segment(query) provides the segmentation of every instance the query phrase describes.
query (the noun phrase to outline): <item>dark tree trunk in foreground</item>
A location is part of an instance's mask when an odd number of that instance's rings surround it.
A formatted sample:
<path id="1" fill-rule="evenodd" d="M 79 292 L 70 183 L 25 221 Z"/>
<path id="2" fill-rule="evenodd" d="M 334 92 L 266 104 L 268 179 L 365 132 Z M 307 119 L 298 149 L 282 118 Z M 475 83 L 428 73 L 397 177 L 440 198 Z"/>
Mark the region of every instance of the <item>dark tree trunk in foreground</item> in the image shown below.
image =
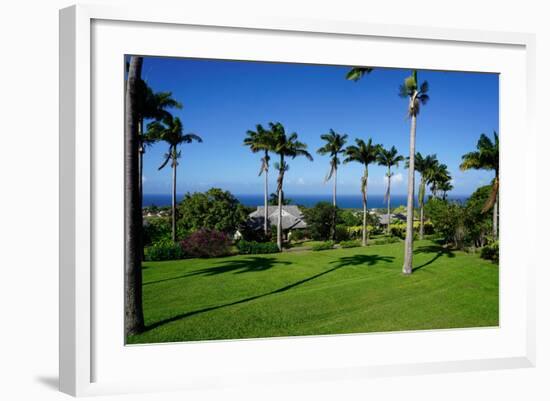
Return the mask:
<path id="1" fill-rule="evenodd" d="M 142 304 L 142 278 L 141 265 L 142 243 L 141 239 L 142 233 L 142 207 L 140 197 L 139 168 L 139 155 L 138 118 L 136 105 L 137 95 L 137 84 L 140 80 L 143 61 L 142 57 L 131 57 L 125 96 L 125 212 L 125 229 L 126 233 L 125 246 L 125 328 L 126 336 L 142 332 L 144 328 L 144 322 Z"/>

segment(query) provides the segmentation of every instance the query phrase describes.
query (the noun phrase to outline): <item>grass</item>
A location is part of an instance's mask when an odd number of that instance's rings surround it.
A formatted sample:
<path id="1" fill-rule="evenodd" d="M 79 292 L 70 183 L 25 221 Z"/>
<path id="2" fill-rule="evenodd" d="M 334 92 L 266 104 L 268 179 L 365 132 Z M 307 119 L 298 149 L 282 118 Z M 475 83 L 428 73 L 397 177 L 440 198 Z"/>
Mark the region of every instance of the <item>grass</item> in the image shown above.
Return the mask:
<path id="1" fill-rule="evenodd" d="M 192 259 L 176 261 L 144 263 L 143 290 L 146 331 L 139 335 L 128 337 L 128 343 L 146 343 L 205 340 L 392 331 L 405 330 L 493 326 L 498 326 L 498 266 L 471 254 L 459 251 L 450 251 L 430 241 L 415 241 L 414 273 L 410 276 L 402 276 L 403 247 L 401 243 L 374 245 L 364 248 L 337 249 L 317 252 L 305 251 L 263 255 L 244 255 L 212 259 Z"/>

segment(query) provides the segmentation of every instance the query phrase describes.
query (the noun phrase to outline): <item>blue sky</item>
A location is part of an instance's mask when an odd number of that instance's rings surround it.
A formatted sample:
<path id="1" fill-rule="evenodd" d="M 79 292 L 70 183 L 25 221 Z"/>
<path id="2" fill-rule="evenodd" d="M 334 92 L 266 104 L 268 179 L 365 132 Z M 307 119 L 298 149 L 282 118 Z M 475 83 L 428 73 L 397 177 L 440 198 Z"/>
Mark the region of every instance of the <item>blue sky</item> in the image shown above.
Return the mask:
<path id="1" fill-rule="evenodd" d="M 332 185 L 323 181 L 329 166 L 328 156 L 315 154 L 322 143 L 319 137 L 331 128 L 338 132 L 349 134 L 349 144 L 356 138 L 369 139 L 388 147 L 395 145 L 401 154 L 408 156 L 409 121 L 406 117 L 407 101 L 397 96 L 398 87 L 411 70 L 379 68 L 357 83 L 343 79 L 349 67 L 291 64 L 145 57 L 142 76 L 155 91 L 170 91 L 185 107 L 172 113 L 182 119 L 185 131 L 199 134 L 205 142 L 182 146 L 177 185 L 178 193 L 202 191 L 214 186 L 239 194 L 263 194 L 263 179 L 258 176 L 260 155 L 251 153 L 242 143 L 246 131 L 259 123 L 282 122 L 288 132 L 295 131 L 314 156 L 313 163 L 301 158 L 289 161 L 290 169 L 285 176 L 285 194 L 322 194 L 331 192 Z M 426 71 L 419 70 L 419 79 L 429 81 L 430 102 L 422 108 L 417 125 L 417 150 L 424 154 L 436 153 L 440 161 L 448 165 L 455 188 L 450 195 L 468 195 L 481 185 L 490 184 L 491 172 L 476 171 L 460 172 L 458 167 L 463 154 L 474 149 L 480 134 L 498 131 L 498 74 Z M 168 146 L 160 141 L 148 149 L 144 161 L 144 192 L 149 194 L 170 193 L 171 173 L 169 167 L 157 172 Z M 359 190 L 359 182 L 362 171 L 359 165 L 353 163 L 340 166 L 338 188 L 339 194 L 356 194 Z M 383 194 L 385 189 L 384 168 L 372 164 L 370 169 L 369 194 Z M 406 194 L 406 170 L 400 165 L 392 182 L 392 193 Z M 270 192 L 275 190 L 275 173 L 273 169 L 270 173 Z"/>

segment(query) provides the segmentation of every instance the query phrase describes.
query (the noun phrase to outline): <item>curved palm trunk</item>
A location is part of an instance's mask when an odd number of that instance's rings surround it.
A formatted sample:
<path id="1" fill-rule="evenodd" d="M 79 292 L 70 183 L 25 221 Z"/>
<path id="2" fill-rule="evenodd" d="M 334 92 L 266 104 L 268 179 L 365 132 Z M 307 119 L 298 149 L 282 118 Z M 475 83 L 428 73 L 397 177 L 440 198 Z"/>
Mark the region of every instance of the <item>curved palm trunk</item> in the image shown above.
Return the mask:
<path id="1" fill-rule="evenodd" d="M 363 212 L 363 216 L 362 239 L 362 246 L 366 246 L 368 241 L 367 215 L 368 212 L 367 201 L 368 169 L 365 169 L 364 176 L 362 180 L 362 192 Z"/>
<path id="2" fill-rule="evenodd" d="M 264 193 L 264 232 L 267 236 L 269 227 L 268 224 L 268 174 L 268 170 L 266 167 L 265 172 Z"/>
<path id="3" fill-rule="evenodd" d="M 391 210 L 391 168 L 388 168 L 388 178 L 387 199 L 387 220 L 386 235 L 390 235 L 390 224 L 391 216 L 390 218 Z"/>
<path id="4" fill-rule="evenodd" d="M 173 151 L 173 156 L 172 165 L 173 169 L 172 174 L 172 197 L 171 201 L 172 205 L 172 241 L 176 243 L 176 185 L 177 162 L 176 158 L 177 152 L 176 146 L 174 146 Z"/>
<path id="5" fill-rule="evenodd" d="M 138 334 L 144 330 L 144 322 L 142 304 L 142 282 L 141 259 L 142 214 L 139 191 L 139 161 L 138 150 L 139 144 L 137 107 L 136 109 L 137 90 L 136 85 L 140 79 L 143 60 L 142 57 L 131 57 L 128 75 L 125 98 L 126 107 L 125 112 L 125 227 L 126 234 L 125 245 L 125 331 L 126 335 Z"/>
<path id="6" fill-rule="evenodd" d="M 409 160 L 408 183 L 407 206 L 407 213 L 406 232 L 404 256 L 403 274 L 408 275 L 412 273 L 413 251 L 413 239 L 414 231 L 413 233 L 414 210 L 414 176 L 415 168 L 414 164 L 415 150 L 416 122 L 416 117 L 413 113 L 411 117 L 410 136 L 410 143 L 409 152 L 410 156 Z"/>

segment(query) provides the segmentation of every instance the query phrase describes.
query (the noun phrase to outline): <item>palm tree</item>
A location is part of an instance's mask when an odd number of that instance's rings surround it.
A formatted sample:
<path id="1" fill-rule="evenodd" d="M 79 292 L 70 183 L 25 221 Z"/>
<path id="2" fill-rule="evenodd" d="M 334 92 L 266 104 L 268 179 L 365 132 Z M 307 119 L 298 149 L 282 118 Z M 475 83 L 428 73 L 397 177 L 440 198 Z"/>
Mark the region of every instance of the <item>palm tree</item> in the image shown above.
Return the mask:
<path id="1" fill-rule="evenodd" d="M 496 240 L 498 237 L 498 203 L 499 181 L 499 137 L 495 130 L 493 134 L 494 141 L 482 133 L 477 144 L 477 151 L 470 152 L 462 156 L 462 161 L 460 168 L 462 171 L 470 169 L 487 170 L 491 170 L 495 172 L 495 177 L 492 182 L 492 191 L 482 210 L 484 213 L 493 208 L 493 235 Z"/>
<path id="2" fill-rule="evenodd" d="M 274 192 L 270 194 L 268 204 L 270 205 L 277 206 L 278 204 L 278 194 L 275 192 Z M 284 192 L 283 190 L 282 192 L 282 204 L 285 205 L 289 205 L 292 203 L 292 199 L 288 198 L 285 197 Z"/>
<path id="3" fill-rule="evenodd" d="M 446 164 L 440 164 L 438 161 L 432 168 L 429 175 L 428 180 L 429 185 L 430 183 L 430 189 L 434 197 L 439 197 L 439 191 L 442 191 L 442 187 L 446 183 L 450 183 L 451 177 Z"/>
<path id="4" fill-rule="evenodd" d="M 435 173 L 438 166 L 438 161 L 435 154 L 428 155 L 424 158 L 420 152 L 416 152 L 415 156 L 414 167 L 416 171 L 420 174 L 420 181 L 418 193 L 418 199 L 420 210 L 420 225 L 419 234 L 422 240 L 424 236 L 424 203 L 425 199 L 426 185 L 436 177 Z M 407 160 L 406 166 L 409 167 L 409 161 Z"/>
<path id="5" fill-rule="evenodd" d="M 450 178 L 449 180 L 442 182 L 439 184 L 439 188 L 442 192 L 442 199 L 445 200 L 447 199 L 447 192 L 451 191 L 454 187 L 452 184 Z"/>
<path id="6" fill-rule="evenodd" d="M 141 239 L 142 233 L 142 216 L 138 178 L 138 149 L 139 145 L 138 128 L 139 121 L 138 108 L 138 88 L 142 69 L 143 57 L 130 57 L 125 95 L 125 166 L 125 217 L 126 231 L 125 254 L 125 331 L 126 335 L 136 334 L 144 330 L 144 321 L 142 303 Z"/>
<path id="7" fill-rule="evenodd" d="M 380 150 L 380 145 L 376 145 L 372 143 L 372 139 L 369 139 L 366 143 L 361 139 L 355 139 L 356 145 L 350 145 L 345 150 L 345 156 L 344 163 L 355 162 L 361 163 L 364 168 L 364 172 L 361 178 L 361 187 L 363 210 L 362 246 L 366 246 L 368 237 L 367 230 L 367 204 L 368 166 L 376 161 Z"/>
<path id="8" fill-rule="evenodd" d="M 357 82 L 358 81 L 364 76 L 370 74 L 373 70 L 373 68 L 369 67 L 353 67 L 346 75 L 346 79 L 349 80 Z"/>
<path id="9" fill-rule="evenodd" d="M 406 78 L 404 82 L 399 89 L 399 95 L 404 98 L 408 98 L 408 116 L 411 122 L 410 127 L 409 159 L 408 180 L 407 209 L 407 216 L 403 274 L 412 274 L 413 243 L 414 195 L 414 182 L 415 168 L 414 164 L 415 152 L 416 128 L 416 120 L 420 110 L 420 105 L 426 104 L 429 99 L 428 93 L 428 84 L 426 80 L 420 85 L 418 85 L 417 71 L 413 70 L 412 75 Z"/>
<path id="10" fill-rule="evenodd" d="M 264 155 L 261 159 L 261 167 L 258 175 L 260 176 L 265 172 L 264 193 L 264 231 L 266 235 L 269 229 L 268 214 L 268 180 L 269 164 L 270 158 L 269 153 L 273 148 L 273 136 L 271 132 L 263 128 L 261 124 L 256 125 L 256 131 L 248 130 L 247 135 L 244 140 L 244 145 L 249 147 L 252 152 L 255 153 L 263 151 Z"/>
<path id="11" fill-rule="evenodd" d="M 183 125 L 178 117 L 173 118 L 169 113 L 163 120 L 162 123 L 157 121 L 153 122 L 148 125 L 148 130 L 153 137 L 167 142 L 169 146 L 168 151 L 165 155 L 166 159 L 157 170 L 163 169 L 170 161 L 172 169 L 172 240 L 176 243 L 176 175 L 178 163 L 181 153 L 178 149 L 178 146 L 185 143 L 192 143 L 193 141 L 202 142 L 201 137 L 193 133 L 183 134 Z"/>
<path id="12" fill-rule="evenodd" d="M 318 154 L 323 155 L 330 154 L 330 168 L 325 180 L 326 183 L 332 177 L 334 177 L 333 184 L 333 207 L 337 206 L 336 198 L 337 186 L 337 170 L 340 163 L 339 154 L 344 153 L 344 146 L 347 140 L 348 135 L 346 134 L 341 135 L 330 128 L 329 133 L 321 135 L 321 139 L 327 143 L 316 151 Z"/>
<path id="13" fill-rule="evenodd" d="M 289 135 L 286 134 L 284 126 L 280 123 L 269 123 L 270 130 L 273 135 L 273 152 L 279 156 L 279 162 L 274 165 L 278 172 L 277 184 L 278 204 L 277 240 L 278 249 L 282 252 L 282 209 L 283 183 L 285 171 L 288 171 L 289 167 L 285 159 L 289 157 L 293 159 L 299 156 L 303 156 L 312 162 L 313 158 L 307 150 L 307 144 L 298 141 L 298 136 L 295 132 Z"/>
<path id="14" fill-rule="evenodd" d="M 398 155 L 397 149 L 393 145 L 390 149 L 386 149 L 380 146 L 379 152 L 377 156 L 377 160 L 378 164 L 387 167 L 387 171 L 386 176 L 388 180 L 387 184 L 387 188 L 385 196 L 385 200 L 387 203 L 387 222 L 386 233 L 389 234 L 390 224 L 391 198 L 390 192 L 391 184 L 391 178 L 393 174 L 390 169 L 395 166 L 397 168 L 400 162 L 404 160 L 404 158 L 402 155 Z"/>
<path id="15" fill-rule="evenodd" d="M 170 108 L 181 109 L 182 105 L 172 97 L 172 92 L 154 92 L 152 89 L 144 80 L 140 79 L 138 86 L 138 115 L 139 161 L 139 185 L 140 199 L 143 195 L 142 183 L 143 171 L 143 158 L 146 148 L 157 140 L 144 130 L 144 120 L 149 119 L 160 121 L 166 117 Z"/>

